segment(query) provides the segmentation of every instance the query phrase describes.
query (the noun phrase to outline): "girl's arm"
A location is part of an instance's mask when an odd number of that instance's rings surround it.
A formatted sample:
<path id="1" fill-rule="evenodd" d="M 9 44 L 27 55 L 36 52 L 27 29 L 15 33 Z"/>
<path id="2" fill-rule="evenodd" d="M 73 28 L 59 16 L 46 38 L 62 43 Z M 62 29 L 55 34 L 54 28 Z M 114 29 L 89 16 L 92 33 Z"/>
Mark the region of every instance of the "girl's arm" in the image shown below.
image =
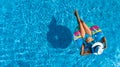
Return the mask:
<path id="1" fill-rule="evenodd" d="M 80 55 L 84 55 L 91 54 L 91 51 L 90 50 L 86 51 L 83 49 L 85 49 L 85 45 L 82 45 L 81 51 Z"/>
<path id="2" fill-rule="evenodd" d="M 107 42 L 105 37 L 103 37 L 102 42 L 103 44 L 104 42 L 104 48 L 107 48 Z"/>

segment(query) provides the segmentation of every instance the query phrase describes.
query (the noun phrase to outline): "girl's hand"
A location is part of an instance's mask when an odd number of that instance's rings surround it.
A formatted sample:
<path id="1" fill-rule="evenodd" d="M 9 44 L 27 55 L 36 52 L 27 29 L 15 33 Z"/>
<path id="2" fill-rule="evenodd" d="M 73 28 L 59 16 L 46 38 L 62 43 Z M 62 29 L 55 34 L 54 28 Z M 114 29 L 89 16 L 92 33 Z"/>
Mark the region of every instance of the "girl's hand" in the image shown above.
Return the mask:
<path id="1" fill-rule="evenodd" d="M 88 43 L 94 40 L 92 37 L 90 37 L 86 39 L 87 44 Z"/>

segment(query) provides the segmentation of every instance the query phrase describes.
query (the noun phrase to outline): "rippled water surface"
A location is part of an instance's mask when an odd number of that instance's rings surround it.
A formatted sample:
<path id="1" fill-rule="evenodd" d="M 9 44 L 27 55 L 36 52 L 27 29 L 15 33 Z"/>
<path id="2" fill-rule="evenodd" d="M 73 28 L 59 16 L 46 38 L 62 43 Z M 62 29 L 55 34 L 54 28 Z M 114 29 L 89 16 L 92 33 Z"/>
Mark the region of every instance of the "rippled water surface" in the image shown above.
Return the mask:
<path id="1" fill-rule="evenodd" d="M 120 1 L 118 0 L 0 0 L 0 67 L 63 67 L 114 67 L 120 67 L 120 41 L 119 34 L 120 36 L 120 31 L 119 26 L 120 28 Z M 79 51 L 76 46 L 76 45 L 73 40 L 73 33 L 77 24 L 76 17 L 75 19 L 74 13 L 73 15 L 75 9 L 78 9 L 79 13 L 79 14 L 83 20 L 87 23 L 88 22 L 92 22 L 95 24 L 99 25 L 100 27 L 103 31 L 107 39 L 108 48 L 106 49 L 102 55 L 96 56 L 95 55 L 81 56 L 79 55 Z"/>

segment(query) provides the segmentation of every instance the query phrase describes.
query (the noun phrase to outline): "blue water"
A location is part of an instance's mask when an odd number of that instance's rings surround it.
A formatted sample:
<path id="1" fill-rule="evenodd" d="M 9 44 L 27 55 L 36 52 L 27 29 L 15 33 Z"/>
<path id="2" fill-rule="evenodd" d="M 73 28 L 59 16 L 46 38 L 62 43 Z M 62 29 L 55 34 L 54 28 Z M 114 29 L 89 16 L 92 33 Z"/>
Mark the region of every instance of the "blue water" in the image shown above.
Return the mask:
<path id="1" fill-rule="evenodd" d="M 120 1 L 118 0 L 0 0 L 0 67 L 120 67 L 120 40 L 119 36 L 120 32 L 119 28 L 120 26 Z M 75 9 L 78 9 L 79 13 L 79 14 L 83 20 L 87 23 L 88 22 L 92 22 L 95 24 L 99 25 L 100 27 L 103 31 L 107 39 L 108 48 L 106 49 L 102 55 L 97 56 L 93 55 L 81 56 L 79 55 L 79 51 L 73 39 L 73 35 L 76 25 L 77 27 L 77 22 L 75 17 L 73 13 Z"/>

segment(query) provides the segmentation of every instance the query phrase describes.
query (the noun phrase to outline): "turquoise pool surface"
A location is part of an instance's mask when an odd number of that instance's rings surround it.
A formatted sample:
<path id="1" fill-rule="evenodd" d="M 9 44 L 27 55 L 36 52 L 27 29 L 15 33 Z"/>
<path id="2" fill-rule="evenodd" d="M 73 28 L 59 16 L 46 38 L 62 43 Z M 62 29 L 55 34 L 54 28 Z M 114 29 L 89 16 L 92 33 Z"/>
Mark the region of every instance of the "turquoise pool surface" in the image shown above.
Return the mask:
<path id="1" fill-rule="evenodd" d="M 120 1 L 118 0 L 0 0 L 0 67 L 120 67 L 120 37 L 119 39 L 120 31 Z M 79 54 L 79 50 L 76 45 L 73 39 L 73 34 L 75 29 L 77 25 L 77 23 L 76 19 L 74 15 L 74 10 L 77 9 L 81 17 L 86 23 L 91 22 L 99 26 L 102 30 L 107 39 L 107 48 L 102 55 L 97 56 L 92 54 L 90 55 L 84 56 L 80 56 Z"/>

